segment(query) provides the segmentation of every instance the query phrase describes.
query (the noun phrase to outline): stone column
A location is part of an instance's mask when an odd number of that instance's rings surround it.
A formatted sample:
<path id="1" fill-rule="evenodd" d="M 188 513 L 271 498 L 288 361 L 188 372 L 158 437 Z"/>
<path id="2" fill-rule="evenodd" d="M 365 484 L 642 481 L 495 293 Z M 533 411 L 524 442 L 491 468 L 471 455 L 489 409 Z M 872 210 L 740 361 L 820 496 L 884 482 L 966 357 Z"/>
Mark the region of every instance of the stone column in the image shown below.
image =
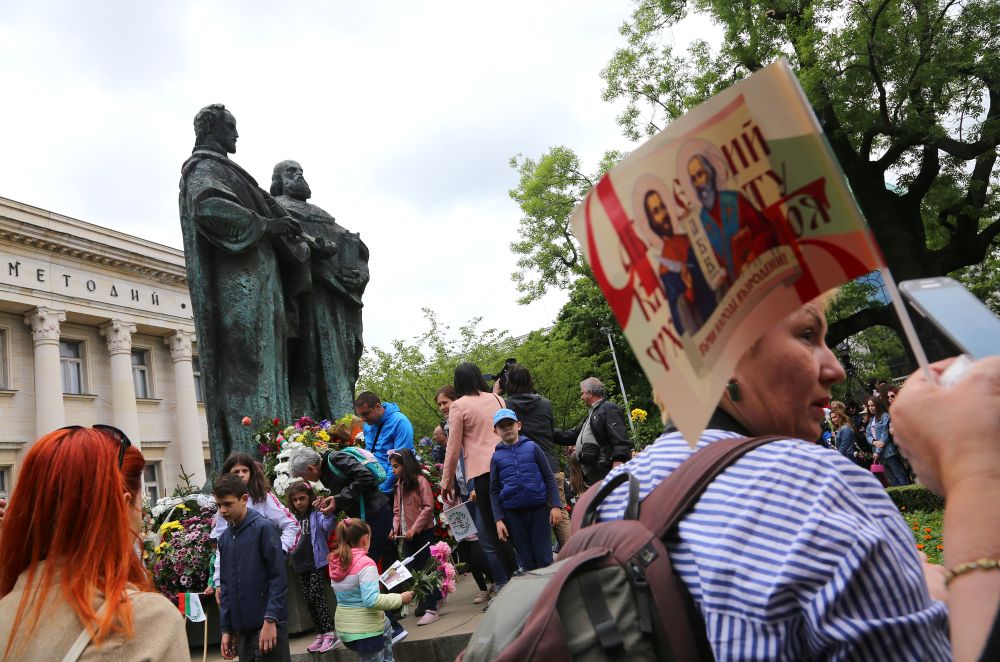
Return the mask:
<path id="1" fill-rule="evenodd" d="M 110 356 L 110 366 L 112 393 L 113 424 L 125 433 L 136 447 L 140 447 L 138 416 L 131 364 L 132 334 L 136 332 L 136 325 L 120 320 L 114 319 L 100 326 L 100 334 L 106 337 Z"/>
<path id="2" fill-rule="evenodd" d="M 59 349 L 60 323 L 66 319 L 65 312 L 40 306 L 25 315 L 24 321 L 31 326 L 34 346 L 34 370 L 36 425 L 36 439 L 65 425 L 65 417 Z"/>
<path id="3" fill-rule="evenodd" d="M 193 475 L 190 481 L 192 485 L 203 485 L 206 480 L 201 435 L 201 427 L 194 380 L 192 358 L 192 346 L 193 334 L 178 330 L 163 340 L 169 346 L 174 366 L 177 412 L 177 441 L 179 445 L 179 460 L 184 472 Z"/>

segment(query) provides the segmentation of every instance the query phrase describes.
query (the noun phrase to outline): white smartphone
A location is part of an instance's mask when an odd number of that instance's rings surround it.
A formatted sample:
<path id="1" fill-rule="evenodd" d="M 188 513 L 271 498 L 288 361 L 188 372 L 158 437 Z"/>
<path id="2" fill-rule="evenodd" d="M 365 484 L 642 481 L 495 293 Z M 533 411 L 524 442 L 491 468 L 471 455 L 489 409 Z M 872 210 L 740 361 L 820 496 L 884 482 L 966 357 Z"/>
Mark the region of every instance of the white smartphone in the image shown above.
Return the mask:
<path id="1" fill-rule="evenodd" d="M 928 320 L 954 343 L 960 350 L 976 359 L 1000 354 L 1000 320 L 978 299 L 959 282 L 947 277 L 903 281 L 899 285 L 899 290 L 917 313 Z"/>

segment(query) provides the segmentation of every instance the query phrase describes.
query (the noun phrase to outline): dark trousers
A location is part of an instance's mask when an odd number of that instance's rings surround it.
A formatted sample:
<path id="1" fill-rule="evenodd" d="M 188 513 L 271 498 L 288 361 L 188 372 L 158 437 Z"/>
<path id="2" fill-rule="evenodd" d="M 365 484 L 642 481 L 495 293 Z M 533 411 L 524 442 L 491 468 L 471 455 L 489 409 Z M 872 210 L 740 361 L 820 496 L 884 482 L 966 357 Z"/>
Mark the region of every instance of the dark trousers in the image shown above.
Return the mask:
<path id="1" fill-rule="evenodd" d="M 901 458 L 898 454 L 893 456 L 882 459 L 889 486 L 904 486 L 909 484 Z"/>
<path id="2" fill-rule="evenodd" d="M 488 566 L 479 545 L 478 540 L 470 540 L 466 539 L 458 542 L 457 547 L 457 554 L 461 562 L 466 564 L 469 570 L 481 591 L 487 591 L 487 577 L 492 580 Z"/>
<path id="3" fill-rule="evenodd" d="M 392 495 L 388 495 L 390 500 L 385 507 L 373 514 L 367 512 L 367 522 L 372 531 L 368 556 L 380 565 L 380 573 L 383 572 L 397 560 L 396 545 L 389 538 L 389 534 L 392 528 L 393 513 L 392 500 Z M 393 625 L 399 620 L 399 610 L 387 612 L 387 616 Z M 391 592 L 401 592 L 396 589 Z"/>
<path id="4" fill-rule="evenodd" d="M 318 634 L 334 633 L 334 626 L 328 610 L 323 590 L 324 583 L 329 582 L 328 567 L 321 568 L 298 574 L 303 593 L 308 611 Z"/>
<path id="5" fill-rule="evenodd" d="M 553 563 L 552 542 L 552 529 L 549 519 L 550 509 L 548 505 L 544 504 L 539 506 L 507 510 L 505 520 L 509 535 L 524 570 L 532 570 L 545 567 Z"/>
<path id="6" fill-rule="evenodd" d="M 476 501 L 480 517 L 476 521 L 477 530 L 481 549 L 489 564 L 498 589 L 503 587 L 507 582 L 509 578 L 517 569 L 517 565 L 511 545 L 499 541 L 496 531 L 496 521 L 492 509 L 490 493 L 490 473 L 484 473 L 470 480 L 470 490 L 475 489 L 477 497 Z"/>
<path id="7" fill-rule="evenodd" d="M 434 544 L 434 533 L 432 528 L 414 535 L 412 539 L 403 541 L 403 550 L 404 558 L 409 557 L 426 544 Z M 417 553 L 412 562 L 407 566 L 411 571 L 422 570 L 427 566 L 430 555 L 429 547 Z M 425 610 L 436 610 L 438 602 L 443 598 L 439 589 L 435 589 L 432 594 L 421 600 L 419 607 Z"/>
<path id="8" fill-rule="evenodd" d="M 289 643 L 286 626 L 279 622 L 276 626 L 277 634 L 277 640 L 275 646 L 266 654 L 258 650 L 260 630 L 241 631 L 237 633 L 237 642 L 238 658 L 240 662 L 290 662 L 290 654 Z"/>
<path id="9" fill-rule="evenodd" d="M 377 562 L 393 546 L 389 544 L 389 534 L 392 527 L 393 511 L 391 498 L 387 505 L 374 513 L 366 513 L 367 523 L 371 529 L 371 539 L 368 556 Z M 382 568 L 383 572 L 388 566 Z"/>

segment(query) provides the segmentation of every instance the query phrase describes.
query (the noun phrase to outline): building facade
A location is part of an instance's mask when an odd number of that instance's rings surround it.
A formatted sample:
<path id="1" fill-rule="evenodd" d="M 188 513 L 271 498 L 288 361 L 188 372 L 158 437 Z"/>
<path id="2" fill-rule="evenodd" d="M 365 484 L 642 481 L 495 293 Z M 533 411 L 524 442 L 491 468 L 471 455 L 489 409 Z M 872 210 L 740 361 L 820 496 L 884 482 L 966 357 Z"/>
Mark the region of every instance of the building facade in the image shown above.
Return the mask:
<path id="1" fill-rule="evenodd" d="M 191 475 L 190 483 L 201 485 L 206 479 L 209 450 L 190 298 L 182 251 L 0 197 L 0 411 L 5 422 L 0 431 L 0 495 L 11 492 L 17 480 L 18 464 L 36 439 L 64 425 L 112 424 L 125 432 L 146 458 L 145 482 L 152 500 L 170 494 L 183 472 Z"/>

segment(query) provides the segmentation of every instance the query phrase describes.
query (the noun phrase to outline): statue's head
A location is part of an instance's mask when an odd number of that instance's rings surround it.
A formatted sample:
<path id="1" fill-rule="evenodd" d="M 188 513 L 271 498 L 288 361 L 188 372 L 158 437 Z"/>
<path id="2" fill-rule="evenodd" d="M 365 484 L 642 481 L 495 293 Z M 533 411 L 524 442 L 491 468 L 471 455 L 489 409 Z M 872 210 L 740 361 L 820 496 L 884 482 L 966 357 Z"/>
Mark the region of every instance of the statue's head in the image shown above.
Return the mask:
<path id="1" fill-rule="evenodd" d="M 298 162 L 291 160 L 286 160 L 274 165 L 270 193 L 275 196 L 287 196 L 298 200 L 305 201 L 311 197 L 311 191 L 304 177 L 302 168 Z"/>
<path id="2" fill-rule="evenodd" d="M 236 153 L 236 142 L 239 136 L 236 127 L 235 117 L 227 110 L 223 104 L 212 104 L 201 109 L 194 118 L 194 127 L 196 135 L 196 145 L 209 147 L 225 153 Z"/>

